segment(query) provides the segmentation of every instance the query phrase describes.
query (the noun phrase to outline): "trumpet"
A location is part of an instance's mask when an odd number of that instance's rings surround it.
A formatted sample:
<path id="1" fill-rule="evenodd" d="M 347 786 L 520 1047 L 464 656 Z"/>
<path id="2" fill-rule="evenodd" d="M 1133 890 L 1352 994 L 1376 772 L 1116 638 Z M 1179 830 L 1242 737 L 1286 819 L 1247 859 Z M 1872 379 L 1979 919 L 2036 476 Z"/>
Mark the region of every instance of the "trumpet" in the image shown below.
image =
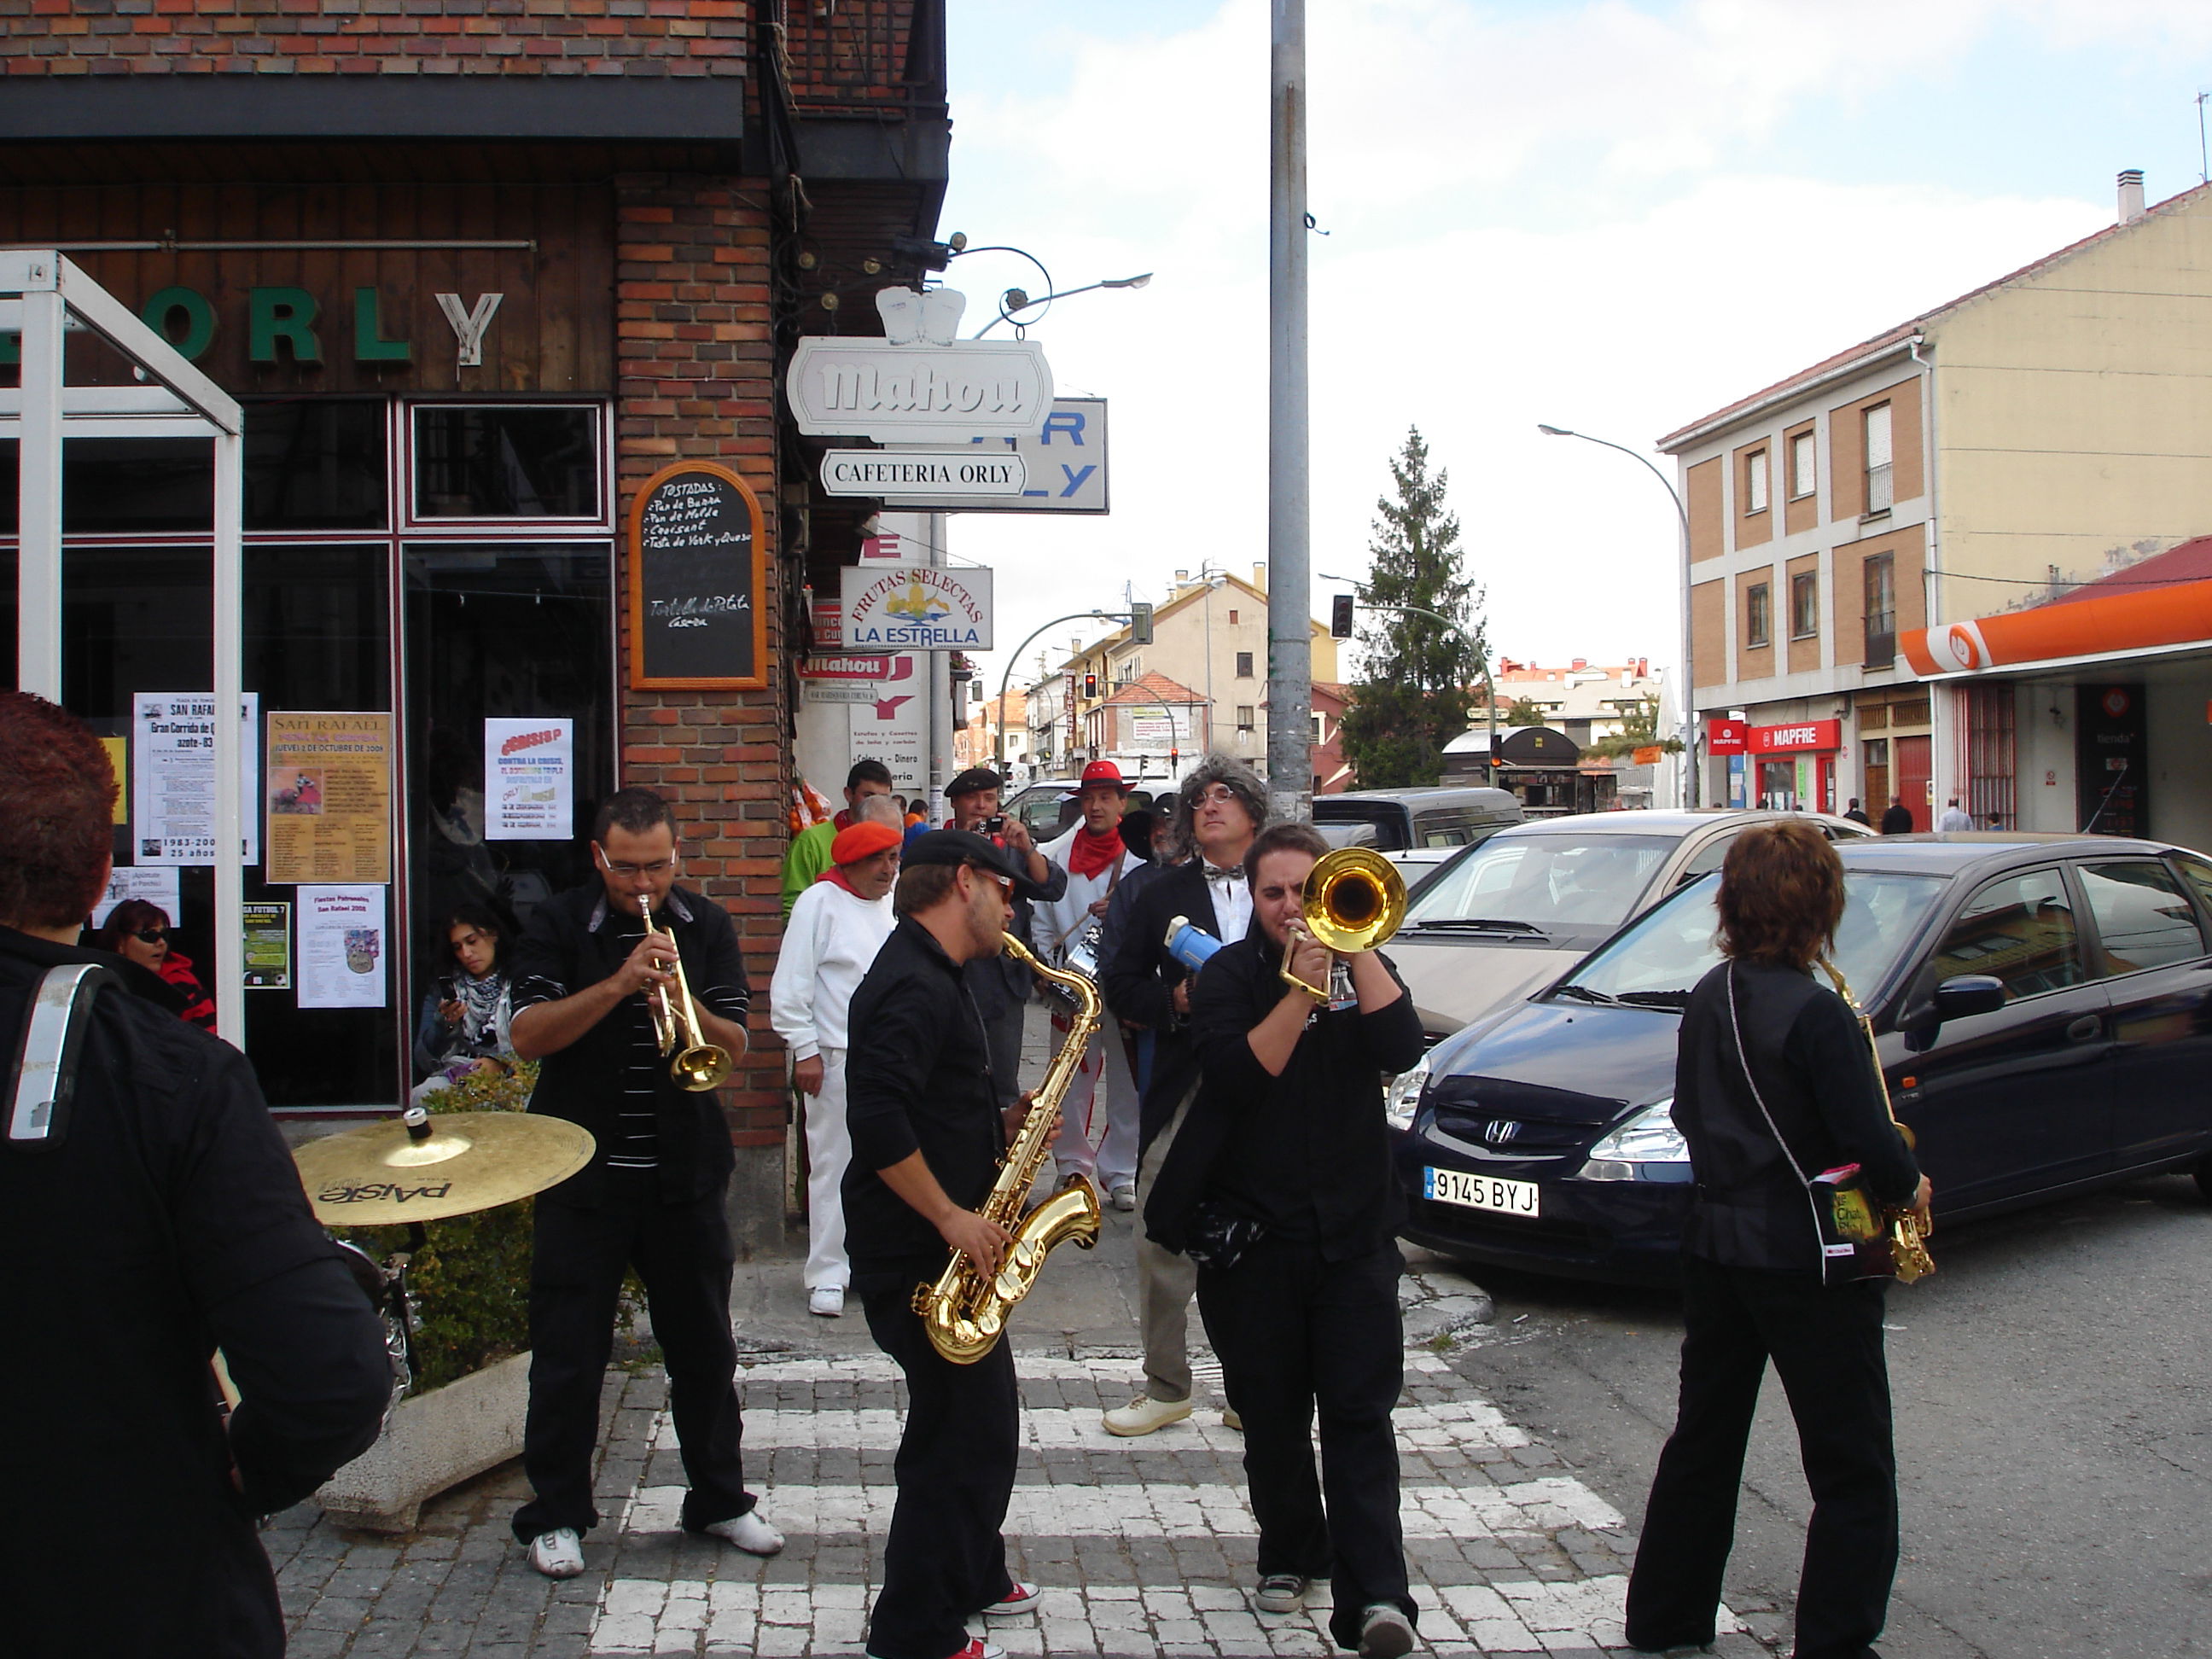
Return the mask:
<path id="1" fill-rule="evenodd" d="M 721 1085 L 732 1068 L 732 1057 L 725 1048 L 704 1040 L 700 1017 L 690 990 L 679 950 L 674 965 L 676 1000 L 672 1000 L 667 988 L 656 988 L 647 997 L 660 1054 L 672 1055 L 670 1074 L 679 1085 L 689 1091 L 707 1091 Z M 640 910 L 648 933 L 663 933 L 675 948 L 672 928 L 656 927 L 649 905 L 641 899 Z"/>
<path id="2" fill-rule="evenodd" d="M 1302 932 L 1334 951 L 1346 955 L 1376 949 L 1394 935 L 1407 915 L 1407 895 L 1402 878 L 1390 860 L 1366 847 L 1346 847 L 1332 851 L 1314 864 L 1303 886 L 1301 917 L 1290 931 L 1280 972 L 1282 980 L 1321 1000 L 1340 1000 L 1337 978 L 1349 976 L 1343 963 L 1334 963 L 1329 988 L 1317 988 L 1290 969 L 1290 949 Z"/>

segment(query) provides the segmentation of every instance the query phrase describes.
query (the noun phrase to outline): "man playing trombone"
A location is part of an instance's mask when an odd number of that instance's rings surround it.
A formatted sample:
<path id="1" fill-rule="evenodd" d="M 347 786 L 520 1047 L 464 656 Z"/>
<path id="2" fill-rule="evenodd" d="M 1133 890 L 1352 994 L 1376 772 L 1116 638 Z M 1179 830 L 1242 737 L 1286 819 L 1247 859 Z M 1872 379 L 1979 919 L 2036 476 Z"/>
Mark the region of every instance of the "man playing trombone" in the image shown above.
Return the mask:
<path id="1" fill-rule="evenodd" d="M 512 1522 L 535 1570 L 558 1579 L 581 1573 L 580 1535 L 597 1522 L 590 1469 L 617 1298 L 626 1268 L 636 1268 L 669 1376 L 671 1408 L 688 1481 L 682 1524 L 759 1556 L 780 1551 L 784 1540 L 758 1514 L 742 1477 L 735 1346 L 728 1314 L 734 1255 L 723 1201 L 734 1155 L 713 1085 L 745 1048 L 749 987 L 729 915 L 696 890 L 678 887 L 678 829 L 668 803 L 653 792 L 630 787 L 613 793 L 598 812 L 590 850 L 597 879 L 538 906 L 517 950 L 512 1034 L 518 1054 L 544 1061 L 529 1109 L 581 1123 L 597 1141 L 587 1168 L 537 1198 L 529 1315 L 532 1353 L 523 1461 L 535 1495 Z"/>
<path id="2" fill-rule="evenodd" d="M 1197 1300 L 1245 1436 L 1245 1468 L 1258 1531 L 1258 1610 L 1295 1612 L 1316 1577 L 1333 1579 L 1332 1634 L 1340 1647 L 1386 1659 L 1408 1652 L 1414 1637 L 1399 1516 L 1398 1466 L 1391 1415 L 1403 1382 L 1395 1232 L 1404 1211 L 1390 1162 L 1381 1080 L 1419 1060 L 1423 1034 L 1410 999 L 1389 962 L 1370 947 L 1335 953 L 1314 939 L 1304 896 L 1307 875 L 1329 848 L 1310 825 L 1288 823 L 1261 830 L 1244 857 L 1254 913 L 1249 933 L 1217 951 L 1197 975 L 1190 1016 L 1201 1085 L 1148 1194 L 1144 1221 L 1153 1239 L 1197 1261 Z M 1386 937 L 1403 896 L 1376 888 L 1357 908 L 1386 921 L 1370 937 Z M 1318 1408 L 1322 1470 L 1317 1480 L 1310 1434 Z"/>

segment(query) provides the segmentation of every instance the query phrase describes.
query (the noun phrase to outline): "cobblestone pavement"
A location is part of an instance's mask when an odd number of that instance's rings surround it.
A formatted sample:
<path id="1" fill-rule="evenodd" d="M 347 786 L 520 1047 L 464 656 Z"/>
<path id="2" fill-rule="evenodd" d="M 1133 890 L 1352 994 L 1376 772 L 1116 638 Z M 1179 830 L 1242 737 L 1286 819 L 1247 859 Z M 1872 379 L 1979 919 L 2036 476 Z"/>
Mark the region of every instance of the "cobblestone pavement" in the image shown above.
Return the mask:
<path id="1" fill-rule="evenodd" d="M 880 1574 L 903 1390 L 888 1361 L 848 1341 L 844 1352 L 751 1354 L 744 1369 L 746 1467 L 763 1512 L 790 1540 L 783 1554 L 763 1562 L 677 1529 L 681 1473 L 657 1367 L 610 1374 L 599 1494 L 607 1521 L 586 1541 L 586 1576 L 558 1585 L 530 1571 L 505 1522 L 526 1489 L 513 1465 L 427 1505 L 417 1533 L 394 1542 L 336 1531 L 308 1504 L 279 1517 L 266 1534 L 294 1626 L 295 1659 L 368 1656 L 851 1655 L 861 1651 L 865 1607 Z M 1186 1422 L 1135 1442 L 1106 1435 L 1098 1414 L 1127 1398 L 1136 1370 L 1133 1351 L 1097 1346 L 1021 1354 L 1025 1455 L 1007 1526 L 1013 1571 L 1046 1587 L 1037 1617 L 992 1621 L 989 1638 L 1013 1655 L 1328 1655 L 1326 1587 L 1303 1614 L 1277 1618 L 1252 1612 L 1255 1531 L 1241 1483 L 1241 1437 L 1220 1424 L 1217 1369 L 1199 1357 L 1200 1408 Z M 1406 1537 L 1425 1645 L 1439 1654 L 1594 1654 L 1618 1647 L 1629 1540 L 1620 1513 L 1470 1389 L 1441 1354 L 1427 1345 L 1410 1352 L 1398 1424 Z M 1747 1633 L 1724 1635 L 1716 1651 L 1749 1658 L 1770 1651 Z M 1439 1299 L 1410 1275 L 1409 1300 Z"/>

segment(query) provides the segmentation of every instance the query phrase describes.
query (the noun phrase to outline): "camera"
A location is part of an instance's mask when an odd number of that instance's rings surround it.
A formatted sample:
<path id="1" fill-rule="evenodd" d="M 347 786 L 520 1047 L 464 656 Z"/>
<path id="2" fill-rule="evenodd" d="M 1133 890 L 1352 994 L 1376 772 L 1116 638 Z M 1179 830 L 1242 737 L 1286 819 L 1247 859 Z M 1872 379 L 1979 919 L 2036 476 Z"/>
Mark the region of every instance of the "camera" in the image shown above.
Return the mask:
<path id="1" fill-rule="evenodd" d="M 984 833 L 994 836 L 1002 834 L 1007 820 L 1004 815 L 996 815 L 986 820 L 982 827 Z"/>

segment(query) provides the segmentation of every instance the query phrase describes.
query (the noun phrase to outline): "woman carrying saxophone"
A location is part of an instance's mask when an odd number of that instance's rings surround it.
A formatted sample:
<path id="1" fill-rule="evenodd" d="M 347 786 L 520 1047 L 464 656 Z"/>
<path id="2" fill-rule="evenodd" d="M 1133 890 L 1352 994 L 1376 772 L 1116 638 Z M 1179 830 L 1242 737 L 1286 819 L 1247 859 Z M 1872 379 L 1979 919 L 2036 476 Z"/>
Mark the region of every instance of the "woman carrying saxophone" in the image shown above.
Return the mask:
<path id="1" fill-rule="evenodd" d="M 1383 1659 L 1407 1653 L 1415 1638 L 1399 1515 L 1399 1473 L 1391 1414 L 1402 1385 L 1402 1336 L 1396 1289 L 1403 1262 L 1395 1241 L 1404 1204 L 1391 1168 L 1381 1079 L 1419 1060 L 1423 1033 L 1410 998 L 1387 960 L 1374 949 L 1402 910 L 1402 891 L 1370 876 L 1356 906 L 1367 925 L 1337 933 L 1340 951 L 1314 937 L 1334 919 L 1307 912 L 1308 897 L 1331 878 L 1315 866 L 1330 849 L 1310 824 L 1283 823 L 1260 831 L 1243 860 L 1253 904 L 1250 931 L 1212 955 L 1191 993 L 1191 1024 L 1201 1085 L 1149 1191 L 1144 1222 L 1155 1241 L 1197 1261 L 1197 1300 L 1245 1436 L 1244 1465 L 1259 1532 L 1255 1608 L 1268 1614 L 1296 1612 L 1315 1578 L 1332 1580 L 1331 1632 L 1340 1646 Z M 1317 1480 L 1310 1434 L 1318 1411 L 1322 1472 Z"/>
<path id="2" fill-rule="evenodd" d="M 1038 1589 L 1009 1577 L 1001 1529 L 1017 1468 L 1019 1399 L 1010 1345 L 1000 1340 L 965 1364 L 941 1354 L 915 1304 L 916 1285 L 939 1279 L 951 1249 L 985 1276 L 997 1272 L 1012 1240 L 1009 1230 L 983 1214 L 1001 1158 L 1030 1108 L 1026 1100 L 1003 1112 L 983 1020 L 963 982 L 963 964 L 1001 952 L 1018 871 L 1010 855 L 980 834 L 947 830 L 920 834 L 906 848 L 894 901 L 899 919 L 850 1002 L 848 1115 L 853 1152 L 843 1188 L 852 1292 L 860 1297 L 873 1340 L 902 1370 L 908 1389 L 908 1413 L 896 1463 L 897 1493 L 866 1649 L 872 1659 L 984 1659 L 1000 1650 L 967 1635 L 969 1618 L 1034 1613 Z"/>

